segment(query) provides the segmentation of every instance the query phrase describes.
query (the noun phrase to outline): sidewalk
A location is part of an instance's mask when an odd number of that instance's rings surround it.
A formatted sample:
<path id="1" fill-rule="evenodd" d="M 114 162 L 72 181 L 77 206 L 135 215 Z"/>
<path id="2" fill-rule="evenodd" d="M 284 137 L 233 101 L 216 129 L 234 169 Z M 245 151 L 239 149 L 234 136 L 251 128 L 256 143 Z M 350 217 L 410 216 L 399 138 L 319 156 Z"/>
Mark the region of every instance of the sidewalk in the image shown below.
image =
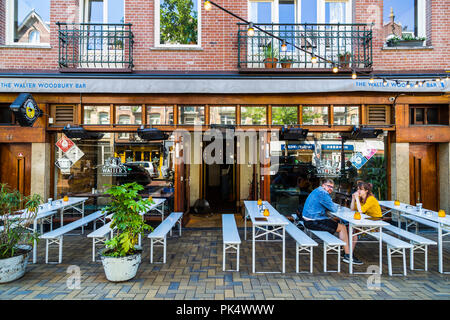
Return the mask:
<path id="1" fill-rule="evenodd" d="M 296 300 L 301 299 L 334 299 L 338 300 L 359 299 L 441 299 L 450 300 L 450 276 L 437 272 L 437 246 L 431 247 L 429 251 L 429 272 L 408 270 L 408 277 L 398 276 L 388 277 L 387 270 L 386 251 L 383 247 L 383 273 L 380 278 L 380 290 L 367 288 L 370 275 L 348 275 L 348 264 L 341 263 L 341 273 L 323 273 L 322 245 L 314 249 L 314 273 L 295 274 L 295 242 L 289 238 L 286 244 L 286 274 L 251 274 L 251 240 L 244 241 L 244 229 L 239 229 L 242 242 L 240 257 L 240 272 L 222 272 L 222 233 L 220 228 L 208 229 L 188 229 L 183 230 L 182 238 L 168 238 L 167 257 L 167 264 L 149 264 L 149 238 L 143 237 L 144 254 L 137 276 L 129 282 L 113 283 L 106 280 L 101 262 L 92 262 L 92 242 L 85 235 L 64 237 L 63 264 L 44 264 L 45 242 L 38 244 L 38 264 L 28 264 L 27 272 L 23 278 L 7 284 L 0 285 L 0 299 L 12 299 L 16 300 L 33 299 L 55 300 L 64 299 L 87 299 L 91 300 L 106 299 L 122 300 L 163 299 L 179 300 L 186 299 L 259 299 L 263 300 L 278 299 Z M 258 242 L 256 256 L 257 262 L 256 271 L 280 271 L 281 244 Z M 361 266 L 355 266 L 356 272 L 365 272 L 369 265 L 378 263 L 377 244 L 362 243 L 357 245 L 356 254 L 365 264 Z M 75 284 L 74 274 L 66 271 L 76 270 L 78 265 L 81 274 L 80 289 L 68 289 Z M 444 250 L 445 269 L 450 271 L 450 245 L 446 242 Z M 393 258 L 394 272 L 400 273 L 401 258 Z M 309 267 L 309 262 L 306 256 L 301 256 L 299 265 L 305 270 Z M 235 255 L 231 254 L 227 257 L 228 268 L 235 268 Z M 416 254 L 416 267 L 422 267 L 423 256 Z M 329 268 L 335 268 L 336 257 L 329 257 Z M 57 249 L 53 249 L 49 260 L 55 260 L 57 256 Z M 157 248 L 155 260 L 159 259 L 163 248 Z M 436 238 L 433 234 L 426 233 L 427 237 Z"/>

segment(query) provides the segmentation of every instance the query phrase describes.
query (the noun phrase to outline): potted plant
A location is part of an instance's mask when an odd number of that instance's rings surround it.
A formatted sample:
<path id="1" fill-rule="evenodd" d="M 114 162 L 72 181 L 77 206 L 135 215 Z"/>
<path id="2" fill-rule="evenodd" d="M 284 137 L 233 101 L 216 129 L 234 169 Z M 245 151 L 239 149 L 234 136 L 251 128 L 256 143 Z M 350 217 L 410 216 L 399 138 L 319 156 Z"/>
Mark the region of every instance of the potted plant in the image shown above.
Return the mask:
<path id="1" fill-rule="evenodd" d="M 141 261 L 141 255 L 142 249 L 137 246 L 139 235 L 146 230 L 153 231 L 152 227 L 146 224 L 140 213 L 147 211 L 149 206 L 155 202 L 151 199 L 142 199 L 138 192 L 145 188 L 136 182 L 132 182 L 117 186 L 113 185 L 105 185 L 110 188 L 104 192 L 111 195 L 111 202 L 103 210 L 112 215 L 112 221 L 111 228 L 115 227 L 116 235 L 105 243 L 106 247 L 101 253 L 101 257 L 106 277 L 110 281 L 126 281 L 133 278 L 136 274 Z"/>
<path id="2" fill-rule="evenodd" d="M 399 46 L 406 47 L 419 47 L 423 46 L 423 41 L 425 41 L 427 37 L 417 37 L 407 34 L 406 35 L 402 35 L 402 37 L 394 36 L 392 36 L 388 38 L 386 43 L 388 47 L 395 47 Z"/>
<path id="3" fill-rule="evenodd" d="M 339 60 L 339 63 L 342 68 L 348 68 L 350 64 L 352 54 L 350 53 L 352 52 L 346 52 L 344 53 L 340 53 L 337 55 Z"/>
<path id="4" fill-rule="evenodd" d="M 39 204 L 41 203 L 41 199 L 40 195 L 35 194 L 25 197 L 18 190 L 12 190 L 5 184 L 0 184 L 0 213 L 3 224 L 0 228 L 0 283 L 10 282 L 20 278 L 24 275 L 32 247 L 33 241 L 38 239 L 37 233 L 32 232 L 27 228 L 33 221 L 37 214 Z M 20 214 L 14 214 L 21 208 L 26 210 Z"/>
<path id="5" fill-rule="evenodd" d="M 265 59 L 264 60 L 265 68 L 276 68 L 277 66 L 278 58 L 275 57 L 278 55 L 278 50 L 272 46 L 272 42 L 269 42 L 264 48 L 264 55 Z"/>
<path id="6" fill-rule="evenodd" d="M 284 57 L 280 59 L 280 61 L 282 68 L 290 68 L 293 62 L 293 59 L 288 57 Z"/>

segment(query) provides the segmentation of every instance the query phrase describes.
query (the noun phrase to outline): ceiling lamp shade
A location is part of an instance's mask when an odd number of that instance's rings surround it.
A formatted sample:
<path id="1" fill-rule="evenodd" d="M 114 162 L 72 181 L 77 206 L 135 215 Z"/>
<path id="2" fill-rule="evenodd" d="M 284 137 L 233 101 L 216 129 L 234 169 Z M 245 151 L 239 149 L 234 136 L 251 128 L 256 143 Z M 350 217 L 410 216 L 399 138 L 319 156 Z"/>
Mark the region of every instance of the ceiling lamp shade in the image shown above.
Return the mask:
<path id="1" fill-rule="evenodd" d="M 138 136 L 142 139 L 151 141 L 154 140 L 167 140 L 169 136 L 168 134 L 158 129 L 154 128 L 144 128 L 140 127 L 137 131 Z"/>
<path id="2" fill-rule="evenodd" d="M 64 127 L 62 131 L 68 138 L 83 139 L 101 139 L 104 135 L 103 133 L 88 131 L 81 127 L 77 126 L 71 126 L 69 123 L 68 125 Z"/>
<path id="3" fill-rule="evenodd" d="M 307 136 L 309 130 L 308 129 L 304 129 L 300 127 L 289 127 L 291 128 L 286 127 L 282 127 L 280 130 L 280 140 L 305 140 Z"/>

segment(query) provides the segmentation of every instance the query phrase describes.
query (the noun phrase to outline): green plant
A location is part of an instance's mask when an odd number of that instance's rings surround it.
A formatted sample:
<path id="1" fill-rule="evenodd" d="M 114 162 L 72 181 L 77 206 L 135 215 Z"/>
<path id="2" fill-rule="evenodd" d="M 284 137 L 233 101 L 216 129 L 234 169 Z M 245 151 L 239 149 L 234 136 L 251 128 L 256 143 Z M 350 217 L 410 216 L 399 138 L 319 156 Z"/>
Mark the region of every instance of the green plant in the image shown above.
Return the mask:
<path id="1" fill-rule="evenodd" d="M 396 45 L 401 42 L 404 41 L 425 41 L 426 39 L 426 37 L 419 37 L 413 36 L 409 34 L 405 34 L 407 35 L 402 35 L 402 37 L 395 36 L 391 37 L 387 40 L 387 43 L 391 45 Z"/>
<path id="2" fill-rule="evenodd" d="M 346 52 L 344 53 L 340 53 L 336 56 L 341 57 L 350 56 L 351 54 L 351 52 Z"/>
<path id="3" fill-rule="evenodd" d="M 361 170 L 361 174 L 359 178 L 364 181 L 372 183 L 373 187 L 372 191 L 375 197 L 379 200 L 386 200 L 387 196 L 387 186 L 386 163 L 384 156 L 373 156 L 368 162 Z"/>
<path id="4" fill-rule="evenodd" d="M 151 231 L 154 229 L 145 223 L 140 213 L 147 211 L 149 206 L 155 202 L 153 200 L 143 199 L 138 193 L 145 188 L 136 182 L 132 182 L 117 186 L 115 185 L 105 185 L 109 188 L 104 192 L 111 195 L 111 202 L 102 210 L 113 214 L 111 228 L 116 227 L 117 233 L 113 238 L 105 242 L 107 249 L 102 254 L 106 256 L 117 257 L 122 257 L 136 253 L 135 245 L 137 244 L 139 234 L 142 234 L 146 229 Z"/>
<path id="5" fill-rule="evenodd" d="M 264 48 L 264 55 L 265 59 L 272 59 L 277 58 L 278 54 L 278 49 L 274 47 L 273 48 L 272 42 L 269 42 Z"/>
<path id="6" fill-rule="evenodd" d="M 3 228 L 0 232 L 0 259 L 9 258 L 15 256 L 17 252 L 20 252 L 19 245 L 31 245 L 33 241 L 38 240 L 38 234 L 34 232 L 30 232 L 28 227 L 33 221 L 37 214 L 38 207 L 42 200 L 39 194 L 34 194 L 27 197 L 24 197 L 19 191 L 10 189 L 7 184 L 0 184 L 0 215 L 3 222 Z M 23 213 L 17 214 L 15 213 L 21 209 L 25 209 Z"/>
<path id="7" fill-rule="evenodd" d="M 293 62 L 293 59 L 288 57 L 284 57 L 279 60 L 281 63 L 288 63 Z"/>

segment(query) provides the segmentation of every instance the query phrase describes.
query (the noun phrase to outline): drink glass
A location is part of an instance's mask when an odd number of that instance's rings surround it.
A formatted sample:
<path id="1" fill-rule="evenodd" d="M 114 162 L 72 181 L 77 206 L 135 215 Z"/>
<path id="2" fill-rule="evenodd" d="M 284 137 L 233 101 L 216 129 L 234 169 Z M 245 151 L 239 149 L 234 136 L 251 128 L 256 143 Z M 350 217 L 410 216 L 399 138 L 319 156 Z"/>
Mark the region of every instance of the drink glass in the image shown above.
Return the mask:
<path id="1" fill-rule="evenodd" d="M 422 203 L 417 203 L 416 206 L 418 209 L 419 213 L 422 213 Z"/>

